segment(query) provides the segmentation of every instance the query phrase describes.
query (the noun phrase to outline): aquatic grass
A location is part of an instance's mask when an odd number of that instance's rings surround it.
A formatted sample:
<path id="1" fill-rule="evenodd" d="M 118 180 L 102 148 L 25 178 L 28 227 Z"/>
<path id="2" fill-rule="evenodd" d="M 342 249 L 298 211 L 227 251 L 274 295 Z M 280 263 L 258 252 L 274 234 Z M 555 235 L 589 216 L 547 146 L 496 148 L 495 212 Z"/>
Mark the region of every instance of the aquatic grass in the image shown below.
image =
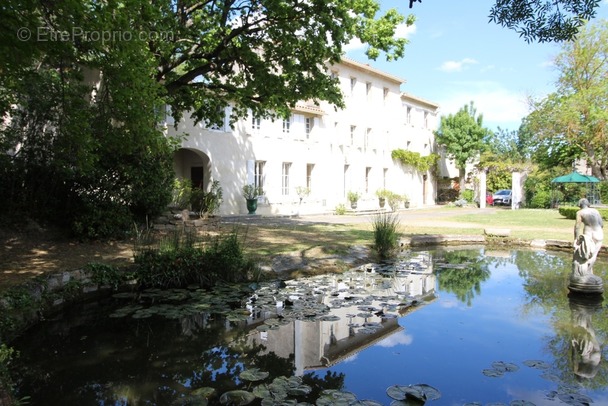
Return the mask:
<path id="1" fill-rule="evenodd" d="M 390 257 L 397 250 L 399 239 L 399 235 L 398 231 L 400 223 L 398 215 L 394 213 L 383 212 L 373 216 L 372 222 L 374 241 L 374 248 L 380 259 L 385 259 Z"/>
<path id="2" fill-rule="evenodd" d="M 194 232 L 185 232 L 179 231 L 148 240 L 134 249 L 135 277 L 143 288 L 179 288 L 194 284 L 204 287 L 211 287 L 220 282 L 239 282 L 259 278 L 259 271 L 255 262 L 244 252 L 242 240 L 237 227 L 230 231 L 213 237 L 207 236 L 202 237 Z"/>

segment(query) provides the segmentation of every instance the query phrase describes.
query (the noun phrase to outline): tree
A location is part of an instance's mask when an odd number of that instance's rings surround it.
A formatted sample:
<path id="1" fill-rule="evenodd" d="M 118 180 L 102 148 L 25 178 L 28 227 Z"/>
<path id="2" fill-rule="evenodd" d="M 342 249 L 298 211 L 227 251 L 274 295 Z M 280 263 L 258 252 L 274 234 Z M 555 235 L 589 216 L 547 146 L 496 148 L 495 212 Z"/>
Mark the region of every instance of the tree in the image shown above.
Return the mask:
<path id="1" fill-rule="evenodd" d="M 572 39 L 584 23 L 594 17 L 601 0 L 556 0 L 552 1 L 542 0 L 496 0 L 495 5 L 491 8 L 489 16 L 490 21 L 517 32 L 528 42 L 536 41 L 541 42 L 562 41 Z M 409 0 L 409 7 L 412 8 L 416 0 Z"/>
<path id="2" fill-rule="evenodd" d="M 393 36 L 399 24 L 413 25 L 413 17 L 406 18 L 393 9 L 377 17 L 381 5 L 375 0 L 317 0 L 301 2 L 240 1 L 233 0 L 211 1 L 180 0 L 176 1 L 115 0 L 106 2 L 93 1 L 75 2 L 65 0 L 49 5 L 44 1 L 29 0 L 27 7 L 8 5 L 2 7 L 0 15 L 7 21 L 17 21 L 4 36 L 15 41 L 15 34 L 22 35 L 19 26 L 31 34 L 20 47 L 32 46 L 24 52 L 27 56 L 49 53 L 49 43 L 56 50 L 61 46 L 63 54 L 88 66 L 98 66 L 104 58 L 114 58 L 116 47 L 132 49 L 149 64 L 140 74 L 162 85 L 158 93 L 172 108 L 175 116 L 191 110 L 197 120 L 217 123 L 221 120 L 220 109 L 232 104 L 232 120 L 245 116 L 251 111 L 256 115 L 288 114 L 291 107 L 301 100 L 323 100 L 342 105 L 342 96 L 335 80 L 328 73 L 326 64 L 338 62 L 343 55 L 343 47 L 355 38 L 368 45 L 367 55 L 374 60 L 383 52 L 388 60 L 402 58 L 407 40 Z M 67 40 L 52 41 L 59 36 Z"/>
<path id="3" fill-rule="evenodd" d="M 328 65 L 341 59 L 344 45 L 356 38 L 368 44 L 367 55 L 375 59 L 383 52 L 388 60 L 402 57 L 406 39 L 393 37 L 398 24 L 413 24 L 413 16 L 407 19 L 392 9 L 377 17 L 380 5 L 374 0 L 283 2 L 234 0 L 202 1 L 87 0 L 83 1 L 60 0 L 50 3 L 39 0 L 25 0 L 0 4 L 0 102 L 0 149 L 10 153 L 0 155 L 0 205 L 4 214 L 22 210 L 36 218 L 64 220 L 75 232 L 93 237 L 107 236 L 161 210 L 169 202 L 172 180 L 172 146 L 159 125 L 168 104 L 177 122 L 184 113 L 191 112 L 194 119 L 209 124 L 219 123 L 228 105 L 232 122 L 251 113 L 263 117 L 287 115 L 299 100 L 325 100 L 343 106 L 339 85 L 328 73 Z"/>
<path id="4" fill-rule="evenodd" d="M 478 116 L 473 102 L 468 105 L 464 105 L 455 115 L 441 116 L 439 129 L 435 132 L 436 142 L 444 147 L 448 157 L 454 160 L 459 171 L 460 184 L 464 185 L 466 174 L 466 165 L 472 163 L 473 159 L 477 158 L 484 147 L 484 140 L 490 135 L 490 130 L 483 127 L 483 118 L 481 114 Z M 462 195 L 463 188 L 459 191 Z"/>
<path id="5" fill-rule="evenodd" d="M 533 111 L 527 118 L 530 128 L 540 142 L 540 147 L 550 161 L 551 165 L 561 164 L 567 167 L 571 166 L 575 159 L 584 159 L 591 168 L 593 176 L 604 180 L 608 174 L 608 151 L 606 147 L 608 138 L 608 21 L 602 21 L 584 27 L 575 40 L 565 43 L 560 54 L 556 57 L 555 64 L 559 73 L 556 91 L 540 101 L 534 102 Z"/>
<path id="6" fill-rule="evenodd" d="M 526 126 L 522 124 L 517 131 L 510 131 L 499 128 L 487 138 L 485 148 L 480 157 L 478 167 L 487 170 L 487 188 L 492 191 L 503 189 L 510 189 L 512 180 L 511 174 L 515 171 L 522 172 L 529 172 L 532 167 L 531 157 L 533 150 L 533 144 Z"/>

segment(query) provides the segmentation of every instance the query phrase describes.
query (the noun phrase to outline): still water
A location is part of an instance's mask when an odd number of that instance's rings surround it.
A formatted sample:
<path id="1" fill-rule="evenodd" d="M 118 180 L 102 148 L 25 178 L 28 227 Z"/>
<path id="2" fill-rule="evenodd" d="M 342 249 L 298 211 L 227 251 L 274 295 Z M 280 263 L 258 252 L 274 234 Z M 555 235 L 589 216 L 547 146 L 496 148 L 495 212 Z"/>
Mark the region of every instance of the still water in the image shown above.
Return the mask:
<path id="1" fill-rule="evenodd" d="M 221 286 L 211 293 L 198 290 L 147 291 L 140 295 L 124 293 L 100 302 L 84 304 L 37 325 L 12 345 L 21 352 L 14 370 L 20 396 L 30 396 L 31 405 L 196 405 L 247 402 L 254 404 L 347 404 L 418 405 L 405 395 L 412 387 L 426 393 L 428 405 L 502 404 L 551 405 L 608 405 L 608 377 L 606 341 L 608 330 L 607 306 L 603 299 L 583 301 L 568 297 L 567 285 L 572 261 L 567 254 L 520 250 L 495 251 L 484 248 L 406 252 L 393 264 L 370 264 L 347 273 L 241 287 Z M 608 282 L 608 264 L 597 262 L 594 272 Z"/>

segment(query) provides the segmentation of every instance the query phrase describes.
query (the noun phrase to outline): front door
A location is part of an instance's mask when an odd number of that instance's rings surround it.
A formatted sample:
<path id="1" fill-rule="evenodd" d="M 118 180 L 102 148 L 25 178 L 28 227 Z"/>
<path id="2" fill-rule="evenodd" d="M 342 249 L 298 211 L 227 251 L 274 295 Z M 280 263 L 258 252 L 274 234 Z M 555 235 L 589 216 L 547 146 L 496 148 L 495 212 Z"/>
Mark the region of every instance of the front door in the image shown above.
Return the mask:
<path id="1" fill-rule="evenodd" d="M 203 189 L 204 191 L 204 168 L 202 167 L 191 167 L 191 171 L 190 178 L 192 182 L 193 187 Z"/>

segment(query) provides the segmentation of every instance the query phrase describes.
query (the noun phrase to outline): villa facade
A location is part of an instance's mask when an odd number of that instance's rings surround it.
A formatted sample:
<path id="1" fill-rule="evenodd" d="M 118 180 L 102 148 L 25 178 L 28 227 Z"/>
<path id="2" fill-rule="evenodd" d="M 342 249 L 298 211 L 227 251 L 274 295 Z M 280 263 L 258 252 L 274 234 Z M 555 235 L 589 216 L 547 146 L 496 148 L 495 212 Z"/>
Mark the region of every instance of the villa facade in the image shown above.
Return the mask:
<path id="1" fill-rule="evenodd" d="M 379 207 L 376 191 L 383 188 L 409 197 L 411 207 L 435 204 L 437 182 L 432 171 L 422 172 L 391 159 L 391 152 L 397 148 L 417 152 L 424 156 L 437 152 L 433 133 L 438 124 L 438 105 L 401 92 L 400 88 L 405 80 L 354 61 L 345 59 L 340 63 L 330 67 L 330 73 L 339 79 L 346 107 L 337 111 L 333 105 L 322 102 L 317 106 L 312 103 L 302 102 L 297 105 L 289 119 L 267 120 L 251 116 L 236 123 L 232 129 L 228 124 L 230 109 L 226 108 L 224 125 L 209 128 L 185 118 L 175 129 L 172 122 L 167 123 L 167 135 L 188 134 L 174 157 L 174 168 L 178 177 L 191 179 L 194 184 L 208 191 L 212 181 L 220 181 L 224 198 L 219 215 L 247 214 L 246 202 L 242 195 L 243 184 L 254 184 L 263 188 L 264 196 L 259 200 L 257 214 L 308 214 L 332 212 L 342 203 L 348 208 L 347 193 L 353 190 L 361 195 L 358 205 L 358 210 L 375 209 Z M 444 162 L 439 176 L 453 176 Z"/>

